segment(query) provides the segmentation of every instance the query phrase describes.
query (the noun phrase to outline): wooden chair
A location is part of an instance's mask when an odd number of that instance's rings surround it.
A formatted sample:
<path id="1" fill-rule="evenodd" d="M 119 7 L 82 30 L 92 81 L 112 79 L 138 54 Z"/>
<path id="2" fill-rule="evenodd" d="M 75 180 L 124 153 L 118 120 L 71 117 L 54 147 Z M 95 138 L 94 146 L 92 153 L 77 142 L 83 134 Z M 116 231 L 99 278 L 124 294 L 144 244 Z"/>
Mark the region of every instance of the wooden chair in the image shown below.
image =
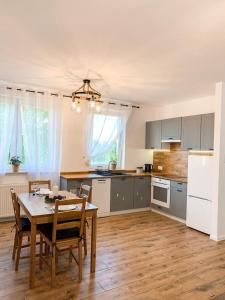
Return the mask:
<path id="1" fill-rule="evenodd" d="M 44 224 L 40 226 L 40 232 L 41 236 L 40 245 L 40 266 L 41 270 L 43 261 L 48 265 L 48 264 L 43 255 L 43 239 L 50 248 L 51 256 L 51 280 L 53 287 L 55 283 L 56 273 L 56 267 L 57 251 L 69 250 L 70 254 L 70 260 L 73 258 L 79 267 L 79 280 L 82 281 L 82 242 L 84 238 L 85 211 L 86 199 L 84 198 L 82 199 L 60 200 L 55 201 L 55 211 L 53 220 L 53 224 Z M 60 211 L 59 207 L 67 205 L 77 205 L 81 206 L 79 210 L 72 210 Z M 73 250 L 75 247 L 78 248 L 78 259 L 74 256 Z"/>
<path id="2" fill-rule="evenodd" d="M 87 202 L 91 202 L 91 197 L 92 187 L 88 185 L 81 184 L 79 191 L 79 197 L 87 196 Z"/>
<path id="3" fill-rule="evenodd" d="M 20 258 L 27 258 L 30 256 L 22 257 L 21 256 L 21 248 L 29 247 L 30 245 L 29 244 L 23 245 L 23 240 L 24 236 L 29 238 L 31 234 L 31 225 L 29 220 L 20 216 L 20 206 L 15 192 L 12 188 L 11 191 L 11 195 L 14 212 L 15 218 L 15 233 L 13 250 L 12 257 L 14 261 L 16 257 L 15 270 L 18 271 L 19 264 Z"/>
<path id="4" fill-rule="evenodd" d="M 51 190 L 51 181 L 49 180 L 31 180 L 33 181 L 29 181 L 29 193 L 32 193 L 36 191 L 36 189 L 34 187 L 38 188 L 43 187 L 45 187 Z"/>
<path id="5" fill-rule="evenodd" d="M 79 192 L 79 197 L 83 198 L 87 198 L 86 199 L 87 202 L 91 202 L 91 199 L 92 187 L 88 185 L 81 184 Z M 84 252 L 86 256 L 87 254 L 87 230 L 88 222 L 86 218 L 85 218 L 84 235 L 83 246 L 84 244 Z"/>

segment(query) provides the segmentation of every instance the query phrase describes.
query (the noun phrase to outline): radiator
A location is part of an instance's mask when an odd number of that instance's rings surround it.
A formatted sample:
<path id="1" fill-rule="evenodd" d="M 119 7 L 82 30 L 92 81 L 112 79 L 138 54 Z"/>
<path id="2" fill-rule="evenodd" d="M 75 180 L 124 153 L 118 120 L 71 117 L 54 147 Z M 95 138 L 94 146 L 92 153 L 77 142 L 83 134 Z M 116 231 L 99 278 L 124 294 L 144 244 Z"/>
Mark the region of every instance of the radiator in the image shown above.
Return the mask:
<path id="1" fill-rule="evenodd" d="M 23 193 L 28 192 L 28 184 L 10 184 L 12 185 L 6 184 L 2 184 L 4 185 L 0 185 L 0 218 L 5 218 L 14 216 L 10 191 L 10 188 L 14 188 L 15 192 L 18 193 Z"/>

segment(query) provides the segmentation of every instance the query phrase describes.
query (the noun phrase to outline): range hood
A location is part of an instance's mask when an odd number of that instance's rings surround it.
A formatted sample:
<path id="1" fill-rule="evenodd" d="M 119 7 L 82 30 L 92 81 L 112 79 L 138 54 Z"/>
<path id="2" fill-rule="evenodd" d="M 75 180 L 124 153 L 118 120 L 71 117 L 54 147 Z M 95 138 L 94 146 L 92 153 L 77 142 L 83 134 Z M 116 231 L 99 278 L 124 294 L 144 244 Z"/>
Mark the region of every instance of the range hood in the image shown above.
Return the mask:
<path id="1" fill-rule="evenodd" d="M 165 139 L 161 140 L 161 143 L 181 143 L 181 140 L 179 139 Z"/>

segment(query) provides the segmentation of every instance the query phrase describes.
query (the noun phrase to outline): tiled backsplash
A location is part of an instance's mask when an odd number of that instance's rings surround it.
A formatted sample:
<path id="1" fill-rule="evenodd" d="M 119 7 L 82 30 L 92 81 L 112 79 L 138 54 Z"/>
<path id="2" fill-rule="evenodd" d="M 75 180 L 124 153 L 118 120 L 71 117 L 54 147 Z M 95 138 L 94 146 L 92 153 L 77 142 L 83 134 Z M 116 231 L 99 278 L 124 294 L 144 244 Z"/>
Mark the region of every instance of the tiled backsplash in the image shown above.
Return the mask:
<path id="1" fill-rule="evenodd" d="M 154 151 L 153 158 L 153 165 L 154 169 L 152 169 L 156 172 L 160 172 L 159 171 L 163 173 L 174 175 L 182 177 L 187 177 L 188 159 L 188 151 L 184 151 L 180 149 L 180 144 L 178 143 L 171 143 L 170 146 L 170 150 L 160 151 Z M 162 166 L 164 170 L 160 171 L 158 168 L 158 166 Z"/>

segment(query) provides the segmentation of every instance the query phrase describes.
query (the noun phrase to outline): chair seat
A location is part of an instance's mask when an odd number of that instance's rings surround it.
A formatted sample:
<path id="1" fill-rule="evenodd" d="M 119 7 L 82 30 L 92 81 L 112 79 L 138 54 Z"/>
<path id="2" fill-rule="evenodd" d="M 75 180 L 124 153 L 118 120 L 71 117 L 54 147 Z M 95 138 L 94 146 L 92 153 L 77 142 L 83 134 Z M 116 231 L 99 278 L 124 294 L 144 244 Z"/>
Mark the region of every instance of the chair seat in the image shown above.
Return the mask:
<path id="1" fill-rule="evenodd" d="M 70 238 L 79 237 L 80 235 L 80 229 L 77 227 L 72 228 L 59 230 L 57 231 L 56 240 L 61 240 Z M 48 240 L 52 241 L 52 236 L 53 224 L 41 224 L 39 228 L 40 232 L 42 232 L 48 239 Z"/>
<path id="2" fill-rule="evenodd" d="M 28 218 L 24 217 L 22 217 L 21 220 L 22 231 L 31 231 L 31 224 Z"/>

